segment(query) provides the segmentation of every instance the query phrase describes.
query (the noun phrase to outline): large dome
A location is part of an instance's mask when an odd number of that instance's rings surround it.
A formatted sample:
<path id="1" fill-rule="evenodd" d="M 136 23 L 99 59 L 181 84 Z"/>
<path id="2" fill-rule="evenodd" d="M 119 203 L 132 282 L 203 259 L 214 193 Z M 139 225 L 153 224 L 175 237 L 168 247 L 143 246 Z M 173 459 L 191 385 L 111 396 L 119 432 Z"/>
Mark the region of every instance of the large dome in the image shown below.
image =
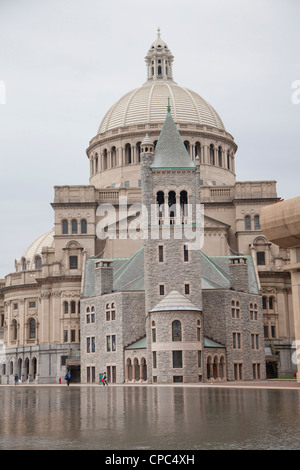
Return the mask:
<path id="1" fill-rule="evenodd" d="M 176 83 L 173 77 L 173 63 L 174 57 L 167 45 L 160 37 L 160 29 L 155 40 L 151 45 L 145 58 L 147 73 L 147 80 L 143 85 L 128 92 L 112 105 L 103 118 L 96 134 L 90 141 L 86 152 L 90 162 L 90 184 L 97 188 L 140 188 L 141 181 L 140 170 L 140 163 L 141 143 L 147 133 L 155 146 L 158 139 L 169 109 L 186 148 L 193 161 L 198 156 L 200 161 L 201 185 L 228 186 L 235 184 L 235 154 L 237 147 L 231 134 L 226 130 L 221 118 L 213 107 L 197 93 Z"/>
<path id="2" fill-rule="evenodd" d="M 165 119 L 168 100 L 170 97 L 171 113 L 174 121 L 183 124 L 194 124 L 205 125 L 222 130 L 226 130 L 220 117 L 213 107 L 198 94 L 171 81 L 153 81 L 131 91 L 124 96 L 108 110 L 101 123 L 98 130 L 100 134 L 115 128 L 141 124 L 146 124 L 163 123 Z"/>

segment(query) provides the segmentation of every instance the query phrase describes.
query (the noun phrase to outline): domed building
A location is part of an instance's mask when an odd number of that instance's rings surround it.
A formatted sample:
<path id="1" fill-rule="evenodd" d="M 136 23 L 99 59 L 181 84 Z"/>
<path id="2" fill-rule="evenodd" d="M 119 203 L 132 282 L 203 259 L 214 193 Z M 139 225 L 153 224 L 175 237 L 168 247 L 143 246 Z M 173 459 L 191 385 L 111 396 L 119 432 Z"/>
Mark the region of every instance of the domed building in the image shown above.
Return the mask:
<path id="1" fill-rule="evenodd" d="M 147 73 L 147 81 L 140 87 L 129 92 L 114 104 L 105 115 L 99 127 L 97 135 L 91 140 L 87 152 L 90 163 L 90 183 L 97 188 L 140 187 L 140 162 L 141 142 L 147 132 L 155 144 L 165 119 L 166 111 L 166 103 L 170 100 L 171 113 L 188 151 L 193 160 L 198 155 L 201 163 L 201 180 L 204 185 L 227 185 L 232 186 L 235 182 L 235 167 L 234 160 L 237 147 L 232 136 L 227 132 L 221 118 L 211 105 L 202 98 L 198 93 L 178 85 L 173 78 L 173 56 L 167 45 L 161 38 L 158 29 L 158 37 L 152 44 L 146 57 Z"/>
<path id="2" fill-rule="evenodd" d="M 106 369 L 111 382 L 143 380 L 161 383 L 163 367 L 154 375 L 155 364 L 172 351 L 178 369 L 167 381 L 247 380 L 267 376 L 289 376 L 295 368 L 291 360 L 294 333 L 290 277 L 282 268 L 290 253 L 270 243 L 260 229 L 259 215 L 262 207 L 278 201 L 275 181 L 236 181 L 235 160 L 238 147 L 214 108 L 197 93 L 177 84 L 173 76 L 173 55 L 158 31 L 157 38 L 151 45 L 146 57 L 146 81 L 142 86 L 125 94 L 105 114 L 86 151 L 90 167 L 89 185 L 54 186 L 54 225 L 52 230 L 37 239 L 15 262 L 16 272 L 8 274 L 0 286 L 1 292 L 0 303 L 2 346 L 0 350 L 0 383 L 12 383 L 15 372 L 23 382 L 57 383 L 70 368 L 74 381 L 95 382 L 99 373 Z M 153 199 L 152 203 L 168 207 L 177 202 L 181 208 L 191 200 L 204 206 L 204 243 L 194 264 L 183 264 L 180 269 L 170 263 L 161 264 L 169 270 L 152 278 L 151 274 L 165 254 L 164 249 L 176 252 L 182 248 L 165 245 L 162 239 L 151 247 L 139 236 L 130 236 L 135 232 L 141 204 L 150 203 L 144 188 Z M 241 332 L 229 322 L 223 325 L 230 338 L 234 335 L 236 348 L 242 334 L 260 317 L 261 325 L 254 328 L 249 345 L 237 354 L 220 330 L 221 313 L 243 317 Z M 176 225 L 176 210 L 173 215 L 161 212 L 158 224 Z M 189 357 L 186 333 L 194 324 L 193 354 Z M 181 373 L 181 360 L 190 362 L 192 355 L 199 363 Z M 181 355 L 175 350 L 172 335 L 185 343 Z M 165 329 L 166 311 L 173 320 L 170 332 Z M 161 345 L 152 343 L 149 338 L 161 335 Z M 193 189 L 189 189 L 186 174 L 192 175 Z M 151 196 L 150 181 L 155 182 L 156 195 Z M 182 223 L 189 223 L 189 214 L 182 212 Z M 153 159 L 150 173 L 144 161 Z M 243 286 L 237 282 L 239 277 L 244 280 Z M 181 307 L 180 319 L 175 313 Z M 178 161 L 175 169 L 173 157 Z M 189 255 L 184 250 L 183 259 Z"/>

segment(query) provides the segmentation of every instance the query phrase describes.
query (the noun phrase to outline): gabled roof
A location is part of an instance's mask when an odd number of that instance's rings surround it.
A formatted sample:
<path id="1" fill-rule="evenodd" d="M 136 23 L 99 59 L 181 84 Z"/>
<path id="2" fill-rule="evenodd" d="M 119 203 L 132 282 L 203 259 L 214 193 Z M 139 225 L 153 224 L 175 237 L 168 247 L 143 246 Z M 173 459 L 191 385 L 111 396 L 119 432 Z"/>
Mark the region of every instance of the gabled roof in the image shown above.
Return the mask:
<path id="1" fill-rule="evenodd" d="M 161 169 L 182 169 L 195 170 L 196 166 L 187 151 L 173 119 L 169 110 L 166 117 L 166 118 L 155 149 L 154 159 L 151 168 L 152 170 Z"/>

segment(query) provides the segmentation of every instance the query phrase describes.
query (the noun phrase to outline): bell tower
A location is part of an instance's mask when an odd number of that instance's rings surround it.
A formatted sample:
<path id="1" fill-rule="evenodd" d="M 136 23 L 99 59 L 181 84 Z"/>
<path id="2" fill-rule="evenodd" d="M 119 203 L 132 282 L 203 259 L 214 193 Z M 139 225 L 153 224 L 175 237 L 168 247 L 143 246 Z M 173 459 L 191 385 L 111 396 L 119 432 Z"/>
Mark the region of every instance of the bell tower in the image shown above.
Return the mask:
<path id="1" fill-rule="evenodd" d="M 154 152 L 148 135 L 143 142 L 141 159 L 142 195 L 143 207 L 147 216 L 143 218 L 146 322 L 149 374 L 149 380 L 160 383 L 189 382 L 198 382 L 202 372 L 202 298 L 200 268 L 200 251 L 201 245 L 197 243 L 196 239 L 201 228 L 198 224 L 197 208 L 200 204 L 199 197 L 199 164 L 194 163 L 187 152 L 170 112 L 170 105 L 168 105 L 167 115 Z"/>

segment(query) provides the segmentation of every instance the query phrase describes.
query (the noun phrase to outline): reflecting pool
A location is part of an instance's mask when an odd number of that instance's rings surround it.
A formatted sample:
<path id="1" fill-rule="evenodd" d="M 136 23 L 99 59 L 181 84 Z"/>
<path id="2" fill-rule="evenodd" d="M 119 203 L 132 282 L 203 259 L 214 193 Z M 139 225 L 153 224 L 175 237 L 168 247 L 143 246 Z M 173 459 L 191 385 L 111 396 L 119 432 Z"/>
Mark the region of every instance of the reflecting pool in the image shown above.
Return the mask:
<path id="1" fill-rule="evenodd" d="M 0 448 L 10 450 L 14 449 L 25 450 L 152 450 L 209 450 L 216 449 L 220 450 L 259 449 L 300 449 L 300 390 L 294 390 L 216 388 L 177 386 L 75 386 L 57 385 L 59 386 L 24 386 L 0 387 Z"/>

